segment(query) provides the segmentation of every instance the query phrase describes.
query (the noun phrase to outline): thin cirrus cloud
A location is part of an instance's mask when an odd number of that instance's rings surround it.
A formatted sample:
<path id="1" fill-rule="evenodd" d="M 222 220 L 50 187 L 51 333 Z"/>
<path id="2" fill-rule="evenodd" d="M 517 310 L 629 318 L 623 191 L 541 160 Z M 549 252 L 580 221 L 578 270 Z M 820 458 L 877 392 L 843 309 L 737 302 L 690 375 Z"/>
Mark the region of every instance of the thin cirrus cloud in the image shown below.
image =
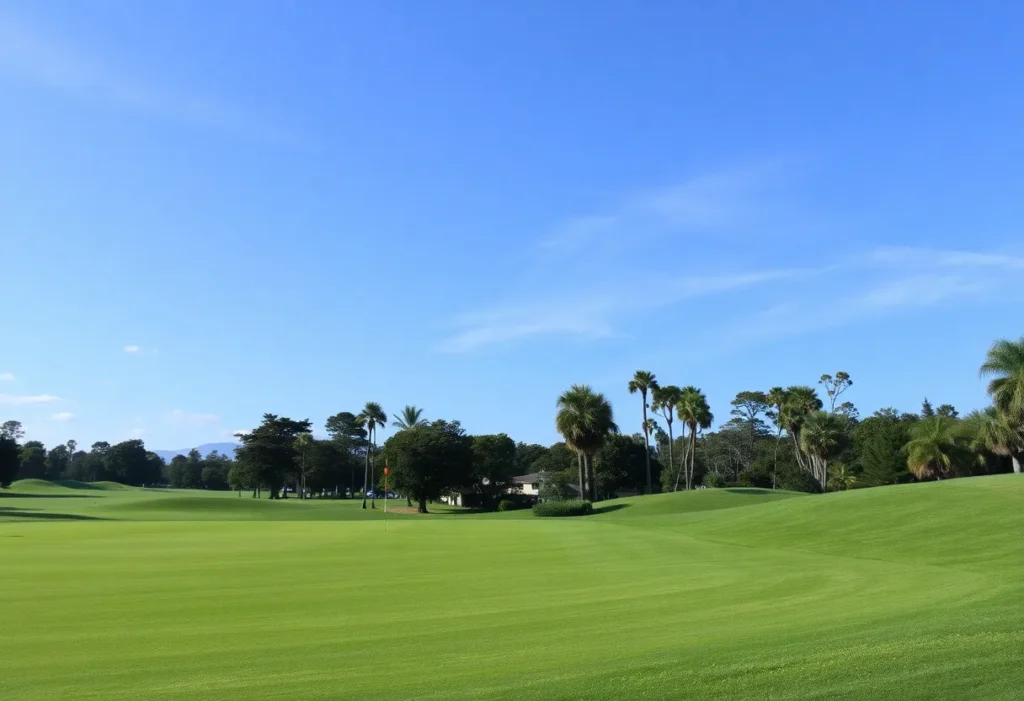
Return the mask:
<path id="1" fill-rule="evenodd" d="M 46 394 L 32 395 L 20 395 L 0 394 L 0 405 L 17 406 L 48 404 L 61 401 L 59 396 Z"/>
<path id="2" fill-rule="evenodd" d="M 137 345 L 126 345 L 123 349 L 124 352 L 128 354 L 137 354 L 141 352 L 142 348 Z"/>
<path id="3" fill-rule="evenodd" d="M 69 421 L 76 417 L 72 412 L 60 412 L 52 415 L 51 419 L 55 421 Z"/>
<path id="4" fill-rule="evenodd" d="M 187 412 L 176 408 L 169 416 L 169 420 L 173 423 L 194 426 L 205 426 L 219 423 L 221 420 L 221 416 L 210 413 L 203 413 Z"/>
<path id="5" fill-rule="evenodd" d="M 615 337 L 622 318 L 645 314 L 686 301 L 819 274 L 829 268 L 772 268 L 680 275 L 678 261 L 685 261 L 686 269 L 696 271 L 706 267 L 695 263 L 688 247 L 678 258 L 667 251 L 678 252 L 692 240 L 748 232 L 752 221 L 777 221 L 777 208 L 765 195 L 786 177 L 786 165 L 781 160 L 700 175 L 669 186 L 636 192 L 603 210 L 566 219 L 540 238 L 518 281 L 511 281 L 504 301 L 489 307 L 460 314 L 450 321 L 451 333 L 433 346 L 441 353 L 464 353 L 509 342 L 554 337 L 590 340 Z"/>
<path id="6" fill-rule="evenodd" d="M 801 269 L 795 268 L 685 277 L 655 276 L 645 280 L 636 280 L 612 293 L 593 290 L 559 299 L 547 299 L 518 306 L 511 306 L 463 315 L 455 321 L 462 329 L 438 344 L 437 350 L 446 353 L 467 353 L 487 346 L 545 336 L 574 337 L 586 340 L 606 338 L 616 335 L 616 321 L 628 315 L 651 312 L 660 308 L 703 297 L 731 292 L 779 281 L 806 278 L 820 274 L 827 269 Z M 659 290 L 657 296 L 649 293 L 652 288 Z"/>
<path id="7" fill-rule="evenodd" d="M 0 382 L 14 382 L 16 379 L 14 374 L 7 372 L 3 373 L 0 373 Z"/>
<path id="8" fill-rule="evenodd" d="M 68 41 L 56 38 L 17 18 L 0 13 L 0 71 L 76 99 L 154 115 L 170 120 L 229 132 L 242 137 L 271 141 L 294 141 L 294 137 L 285 131 L 262 122 L 252 116 L 252 111 L 238 108 L 221 101 L 186 92 L 167 90 L 139 77 L 132 76 L 129 70 L 115 66 L 76 48 Z"/>

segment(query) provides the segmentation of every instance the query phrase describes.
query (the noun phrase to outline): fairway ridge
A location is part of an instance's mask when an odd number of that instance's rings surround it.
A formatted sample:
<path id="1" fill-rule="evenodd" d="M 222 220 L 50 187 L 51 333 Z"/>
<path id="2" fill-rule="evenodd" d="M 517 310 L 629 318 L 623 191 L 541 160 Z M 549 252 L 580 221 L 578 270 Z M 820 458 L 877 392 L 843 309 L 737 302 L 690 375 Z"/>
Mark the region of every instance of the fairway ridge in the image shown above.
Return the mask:
<path id="1" fill-rule="evenodd" d="M 16 484 L 0 508 L 0 587 L 7 593 L 0 642 L 0 697 L 7 699 L 481 699 L 1019 699 L 1024 683 L 1024 477 L 1004 475 L 815 495 L 757 490 L 701 490 L 604 502 L 593 516 L 539 520 L 526 513 L 397 515 L 384 533 L 381 509 L 364 511 L 354 501 L 255 501 L 247 494 L 135 489 L 83 489 L 28 481 Z M 11 510 L 55 517 L 8 516 Z M 65 494 L 88 494 L 86 498 L 47 498 Z M 97 520 L 61 521 L 62 516 Z"/>

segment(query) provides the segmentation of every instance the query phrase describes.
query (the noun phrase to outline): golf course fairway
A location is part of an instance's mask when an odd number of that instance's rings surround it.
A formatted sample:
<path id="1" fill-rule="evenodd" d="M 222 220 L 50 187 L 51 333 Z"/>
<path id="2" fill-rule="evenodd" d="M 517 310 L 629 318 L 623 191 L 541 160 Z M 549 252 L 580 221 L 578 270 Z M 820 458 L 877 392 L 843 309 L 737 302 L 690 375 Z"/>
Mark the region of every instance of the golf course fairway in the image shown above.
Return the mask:
<path id="1" fill-rule="evenodd" d="M 0 495 L 0 700 L 9 701 L 72 699 L 83 701 L 409 699 L 943 699 L 1024 699 L 1024 475 L 1003 475 L 814 495 L 752 490 L 704 490 L 605 502 L 588 517 L 540 519 L 528 513 L 390 513 L 385 532 L 381 504 L 371 513 L 348 501 L 251 500 L 249 495 L 23 481 Z"/>

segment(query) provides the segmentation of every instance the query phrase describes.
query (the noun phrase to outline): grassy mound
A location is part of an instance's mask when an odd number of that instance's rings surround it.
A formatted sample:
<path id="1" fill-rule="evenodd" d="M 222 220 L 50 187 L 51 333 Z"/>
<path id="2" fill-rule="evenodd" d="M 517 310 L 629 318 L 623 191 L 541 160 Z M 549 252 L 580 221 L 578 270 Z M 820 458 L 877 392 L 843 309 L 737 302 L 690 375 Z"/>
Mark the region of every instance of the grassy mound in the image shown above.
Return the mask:
<path id="1" fill-rule="evenodd" d="M 0 674 L 5 697 L 38 701 L 66 696 L 124 701 L 138 698 L 231 700 L 348 698 L 513 699 L 777 699 L 1017 700 L 1024 683 L 1020 654 L 1024 640 L 1024 476 L 1009 475 L 808 496 L 750 490 L 712 490 L 626 499 L 595 505 L 595 515 L 584 519 L 536 519 L 525 513 L 390 518 L 385 532 L 381 511 L 362 511 L 358 502 L 270 502 L 220 493 L 82 490 L 88 497 L 55 499 L 43 494 L 0 502 L 0 508 L 52 515 L 75 511 L 116 521 L 48 522 L 43 518 L 0 524 L 0 590 L 6 592 L 4 622 L 18 636 L 0 636 Z"/>

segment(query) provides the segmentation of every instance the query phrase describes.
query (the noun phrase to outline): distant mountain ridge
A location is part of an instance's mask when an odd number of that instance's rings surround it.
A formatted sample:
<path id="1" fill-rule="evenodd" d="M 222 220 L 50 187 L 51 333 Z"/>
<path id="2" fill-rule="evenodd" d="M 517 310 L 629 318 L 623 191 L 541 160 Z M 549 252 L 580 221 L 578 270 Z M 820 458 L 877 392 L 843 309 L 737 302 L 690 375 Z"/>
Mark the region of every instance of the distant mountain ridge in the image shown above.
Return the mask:
<path id="1" fill-rule="evenodd" d="M 215 451 L 228 456 L 234 459 L 234 450 L 241 445 L 235 442 L 224 442 L 222 443 L 209 443 L 200 445 L 195 448 L 204 457 Z M 152 452 L 160 456 L 166 462 L 168 462 L 178 455 L 186 456 L 192 449 L 181 449 L 179 450 L 153 450 Z"/>

